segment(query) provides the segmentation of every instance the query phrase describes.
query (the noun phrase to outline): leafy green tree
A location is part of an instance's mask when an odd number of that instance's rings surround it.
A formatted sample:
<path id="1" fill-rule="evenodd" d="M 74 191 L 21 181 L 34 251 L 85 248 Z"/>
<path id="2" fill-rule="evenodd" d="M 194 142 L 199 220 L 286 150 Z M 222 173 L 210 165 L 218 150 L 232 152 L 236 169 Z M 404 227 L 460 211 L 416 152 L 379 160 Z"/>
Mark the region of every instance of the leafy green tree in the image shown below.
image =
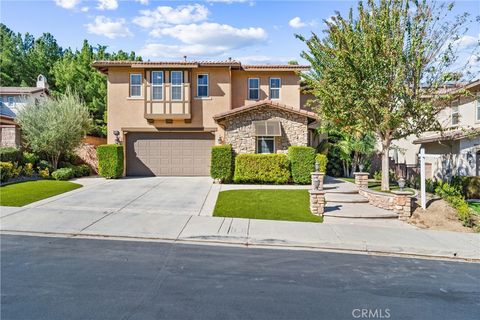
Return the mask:
<path id="1" fill-rule="evenodd" d="M 438 93 L 438 88 L 445 84 L 443 76 L 454 67 L 459 71 L 465 71 L 465 66 L 458 66 L 458 56 L 453 43 L 465 31 L 463 27 L 469 22 L 469 15 L 465 13 L 452 19 L 450 15 L 453 5 L 442 4 L 438 5 L 422 0 L 368 0 L 365 4 L 360 1 L 356 10 L 351 9 L 347 17 L 343 17 L 338 12 L 332 21 L 326 21 L 327 27 L 324 39 L 313 33 L 310 38 L 297 35 L 299 39 L 305 43 L 308 49 L 301 54 L 312 66 L 312 72 L 302 75 L 310 92 L 316 96 L 321 116 L 335 124 L 338 128 L 353 127 L 359 128 L 364 132 L 374 132 L 381 144 L 382 164 L 382 190 L 389 190 L 389 160 L 388 153 L 392 140 L 441 128 L 436 117 L 452 97 L 448 95 Z"/>
<path id="2" fill-rule="evenodd" d="M 77 94 L 67 91 L 66 93 L 55 98 L 46 98 L 39 101 L 32 101 L 19 111 L 16 119 L 22 128 L 22 133 L 27 145 L 33 152 L 45 155 L 55 170 L 57 168 L 60 157 L 72 152 L 80 143 L 85 134 L 91 129 L 91 120 L 88 108 L 80 99 Z"/>

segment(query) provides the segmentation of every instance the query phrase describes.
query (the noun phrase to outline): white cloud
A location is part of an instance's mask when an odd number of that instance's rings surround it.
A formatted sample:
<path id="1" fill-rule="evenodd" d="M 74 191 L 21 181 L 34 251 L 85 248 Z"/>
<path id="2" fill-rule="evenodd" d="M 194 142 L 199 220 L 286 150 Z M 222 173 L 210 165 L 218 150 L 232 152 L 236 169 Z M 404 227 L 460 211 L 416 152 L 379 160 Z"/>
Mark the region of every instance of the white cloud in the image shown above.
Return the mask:
<path id="1" fill-rule="evenodd" d="M 462 36 L 458 39 L 453 42 L 454 45 L 460 50 L 471 49 L 475 47 L 480 45 L 480 34 L 476 37 L 468 35 L 464 35 Z"/>
<path id="2" fill-rule="evenodd" d="M 293 18 L 289 21 L 289 25 L 293 28 L 302 28 L 308 26 L 312 26 L 312 27 L 317 25 L 317 22 L 314 20 L 307 22 L 302 21 L 300 17 L 299 18 L 298 16 Z"/>
<path id="3" fill-rule="evenodd" d="M 81 0 L 55 0 L 56 5 L 57 5 L 65 9 L 73 9 L 79 4 Z"/>
<path id="4" fill-rule="evenodd" d="M 206 2 L 213 3 L 224 3 L 228 4 L 239 3 L 244 3 L 248 2 L 250 5 L 254 5 L 254 1 L 248 0 L 206 0 Z"/>
<path id="5" fill-rule="evenodd" d="M 160 29 L 156 29 L 153 33 L 158 37 L 167 36 L 178 40 L 182 43 L 173 45 L 161 43 L 151 43 L 147 44 L 140 50 L 140 54 L 147 57 L 178 58 L 184 55 L 191 56 L 216 56 L 224 54 L 231 50 L 247 47 L 264 41 L 267 37 L 267 33 L 261 28 L 236 28 L 229 25 L 223 25 L 215 23 L 204 23 L 200 24 L 180 25 L 172 27 Z"/>
<path id="6" fill-rule="evenodd" d="M 289 21 L 289 25 L 294 28 L 301 28 L 306 26 L 307 24 L 303 22 L 302 22 L 300 17 L 295 17 Z"/>
<path id="7" fill-rule="evenodd" d="M 137 2 L 143 5 L 148 5 L 149 4 L 149 0 L 135 0 L 135 2 Z"/>
<path id="8" fill-rule="evenodd" d="M 104 16 L 97 16 L 93 23 L 86 24 L 87 30 L 88 32 L 93 34 L 105 36 L 111 39 L 114 39 L 118 37 L 129 37 L 133 35 L 129 29 L 125 25 L 125 19 L 121 18 L 113 20 Z"/>
<path id="9" fill-rule="evenodd" d="M 205 23 L 199 24 L 180 25 L 164 28 L 159 28 L 152 31 L 151 35 L 155 37 L 168 36 L 177 39 L 186 44 L 200 44 L 208 46 L 218 46 L 227 47 L 231 49 L 249 46 L 266 40 L 267 34 L 265 30 L 261 28 L 250 27 L 248 28 L 236 28 L 230 25 L 204 22 Z"/>
<path id="10" fill-rule="evenodd" d="M 191 5 L 185 5 L 174 8 L 169 6 L 160 6 L 153 10 L 140 10 L 141 15 L 134 18 L 133 22 L 138 25 L 145 28 L 160 27 L 172 24 L 187 24 L 206 20 L 209 14 L 209 10 L 205 6 L 198 4 Z"/>
<path id="11" fill-rule="evenodd" d="M 118 1 L 116 0 L 98 0 L 98 4 L 97 9 L 102 10 L 114 10 L 118 8 Z"/>
<path id="12" fill-rule="evenodd" d="M 82 12 L 88 12 L 89 11 L 89 7 L 85 7 L 87 6 L 83 7 L 79 10 Z"/>
<path id="13" fill-rule="evenodd" d="M 281 57 L 268 56 L 260 55 L 250 55 L 252 56 L 247 56 L 235 57 L 235 60 L 241 61 L 244 64 L 285 64 L 289 62 L 287 61 L 293 60 L 297 60 L 293 58 Z"/>

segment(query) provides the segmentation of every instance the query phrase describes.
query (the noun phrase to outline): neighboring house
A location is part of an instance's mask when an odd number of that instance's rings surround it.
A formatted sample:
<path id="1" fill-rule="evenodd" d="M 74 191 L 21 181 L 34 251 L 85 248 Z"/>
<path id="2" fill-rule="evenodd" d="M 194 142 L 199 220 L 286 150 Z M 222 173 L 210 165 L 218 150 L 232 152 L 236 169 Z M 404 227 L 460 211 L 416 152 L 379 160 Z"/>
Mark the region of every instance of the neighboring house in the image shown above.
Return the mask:
<path id="1" fill-rule="evenodd" d="M 455 91 L 466 89 L 469 93 L 468 95 L 453 101 L 450 106 L 445 109 L 439 114 L 438 119 L 444 128 L 444 132 L 430 132 L 422 134 L 418 137 L 413 136 L 393 143 L 397 147 L 398 163 L 407 163 L 407 166 L 414 167 L 418 165 L 418 155 L 421 148 L 425 148 L 425 153 L 430 156 L 426 158 L 427 174 L 427 178 L 448 179 L 455 175 L 470 176 L 480 175 L 480 80 L 476 80 L 461 88 L 453 88 L 448 91 L 455 94 Z"/>
<path id="2" fill-rule="evenodd" d="M 1 107 L 0 126 L 0 146 L 6 146 L 19 147 L 21 142 L 20 131 L 18 124 L 15 122 L 15 118 L 18 111 L 23 108 L 30 99 L 38 99 L 46 97 L 48 94 L 48 86 L 47 79 L 42 74 L 37 77 L 37 87 L 0 87 L 0 103 Z"/>
<path id="3" fill-rule="evenodd" d="M 299 72 L 306 70 L 310 67 L 295 65 L 243 65 L 237 61 L 224 61 L 141 62 L 131 61 L 96 61 L 93 66 L 108 76 L 108 143 L 114 143 L 117 135 L 125 146 L 126 166 L 125 171 L 127 175 L 209 175 L 211 147 L 217 144 L 231 144 L 236 153 L 286 153 L 289 145 L 310 146 L 314 139 L 312 130 L 316 127 L 317 115 L 302 106 Z"/>

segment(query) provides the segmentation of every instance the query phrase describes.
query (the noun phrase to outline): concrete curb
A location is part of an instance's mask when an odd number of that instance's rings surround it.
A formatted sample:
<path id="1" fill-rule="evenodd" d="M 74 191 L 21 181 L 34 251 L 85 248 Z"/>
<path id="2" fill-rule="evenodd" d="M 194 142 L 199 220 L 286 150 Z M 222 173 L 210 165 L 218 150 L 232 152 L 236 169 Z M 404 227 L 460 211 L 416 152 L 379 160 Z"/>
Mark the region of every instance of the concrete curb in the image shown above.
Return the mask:
<path id="1" fill-rule="evenodd" d="M 234 242 L 217 239 L 223 237 L 211 237 L 211 239 L 195 239 L 154 237 L 115 236 L 98 234 L 78 233 L 66 233 L 44 232 L 27 232 L 8 230 L 1 230 L 0 235 L 14 235 L 35 236 L 64 238 L 87 239 L 97 239 L 123 241 L 163 242 L 202 245 L 218 245 L 264 249 L 304 250 L 310 251 L 333 252 L 341 253 L 360 254 L 409 258 L 464 262 L 475 263 L 480 263 L 480 258 L 469 258 L 454 255 L 450 252 L 442 254 L 431 254 L 408 252 L 399 252 L 384 250 L 378 250 L 360 249 L 349 247 L 340 247 L 316 245 L 289 244 L 281 245 L 272 243 L 248 242 Z"/>

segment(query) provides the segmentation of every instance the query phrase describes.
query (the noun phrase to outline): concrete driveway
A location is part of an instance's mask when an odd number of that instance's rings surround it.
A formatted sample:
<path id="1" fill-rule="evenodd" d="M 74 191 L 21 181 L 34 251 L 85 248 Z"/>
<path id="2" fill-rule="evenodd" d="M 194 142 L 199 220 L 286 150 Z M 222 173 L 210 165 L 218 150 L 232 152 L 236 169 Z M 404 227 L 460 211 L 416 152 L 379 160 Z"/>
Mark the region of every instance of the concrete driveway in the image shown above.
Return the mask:
<path id="1" fill-rule="evenodd" d="M 148 213 L 182 215 L 211 215 L 218 194 L 213 187 L 212 179 L 208 177 L 143 177 L 139 178 L 127 178 L 115 180 L 107 180 L 99 178 L 81 179 L 77 182 L 85 185 L 81 189 L 31 204 L 27 207 L 49 209 L 98 211 L 106 213 L 117 212 Z"/>

